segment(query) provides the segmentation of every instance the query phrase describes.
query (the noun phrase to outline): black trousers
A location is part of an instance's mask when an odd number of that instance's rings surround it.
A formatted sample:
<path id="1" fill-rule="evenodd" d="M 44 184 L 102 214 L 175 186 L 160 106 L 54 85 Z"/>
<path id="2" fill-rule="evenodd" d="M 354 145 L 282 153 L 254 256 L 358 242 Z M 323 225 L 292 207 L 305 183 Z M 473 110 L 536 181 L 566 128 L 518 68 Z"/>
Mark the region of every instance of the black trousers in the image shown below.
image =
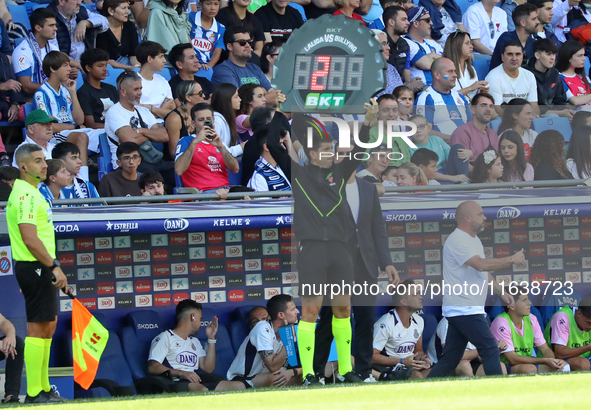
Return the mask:
<path id="1" fill-rule="evenodd" d="M 5 370 L 6 374 L 5 391 L 5 396 L 11 395 L 14 397 L 18 397 L 20 392 L 21 384 L 21 380 L 24 361 L 24 341 L 18 336 L 16 336 L 16 348 L 17 354 L 14 359 L 10 356 L 5 356 L 3 352 L 0 352 L 0 360 L 6 359 L 6 366 Z M 1 337 L 0 340 L 2 340 L 6 337 Z"/>
<path id="2" fill-rule="evenodd" d="M 363 380 L 371 375 L 373 351 L 373 330 L 376 295 L 352 295 L 351 301 L 352 309 L 355 320 L 355 326 L 353 330 L 353 341 L 352 350 L 355 361 L 355 371 Z M 333 314 L 331 306 L 323 306 L 320 312 L 320 319 L 315 330 L 315 343 L 314 370 L 316 374 L 324 374 L 324 369 L 329 357 L 331 344 L 333 339 L 332 330 L 332 320 Z M 368 283 L 368 287 L 372 284 L 377 283 L 377 278 L 373 278 L 367 271 L 359 251 L 353 257 L 355 273 L 355 283 L 363 284 L 364 281 Z"/>

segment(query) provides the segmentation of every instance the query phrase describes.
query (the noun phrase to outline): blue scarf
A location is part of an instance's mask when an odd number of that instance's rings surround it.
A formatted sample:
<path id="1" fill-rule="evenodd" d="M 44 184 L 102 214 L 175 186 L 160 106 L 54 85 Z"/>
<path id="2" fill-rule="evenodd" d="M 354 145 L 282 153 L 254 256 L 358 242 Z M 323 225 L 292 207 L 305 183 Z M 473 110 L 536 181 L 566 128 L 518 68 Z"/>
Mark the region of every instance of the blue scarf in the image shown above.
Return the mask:
<path id="1" fill-rule="evenodd" d="M 34 57 L 34 61 L 35 69 L 33 75 L 32 82 L 42 84 L 47 81 L 47 77 L 44 73 L 42 68 L 42 64 L 43 60 L 41 57 L 41 51 L 40 47 L 35 38 L 32 32 L 29 33 L 26 39 L 27 40 L 32 51 Z M 46 49 L 48 46 L 46 44 Z"/>
<path id="2" fill-rule="evenodd" d="M 262 158 L 259 158 L 255 164 L 255 171 L 264 177 L 267 183 L 269 191 L 286 191 L 291 189 L 289 182 L 277 171 L 270 166 L 266 161 L 264 162 Z"/>

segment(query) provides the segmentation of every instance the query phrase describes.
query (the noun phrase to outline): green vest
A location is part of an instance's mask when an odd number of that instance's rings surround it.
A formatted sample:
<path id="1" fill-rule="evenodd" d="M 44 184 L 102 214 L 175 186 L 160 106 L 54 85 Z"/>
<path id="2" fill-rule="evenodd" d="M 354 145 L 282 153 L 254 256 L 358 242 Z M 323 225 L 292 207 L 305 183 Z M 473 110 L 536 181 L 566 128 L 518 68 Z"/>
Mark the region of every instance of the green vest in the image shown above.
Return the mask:
<path id="1" fill-rule="evenodd" d="M 567 348 L 579 348 L 591 344 L 591 331 L 587 332 L 582 332 L 578 327 L 575 320 L 573 309 L 569 306 L 564 306 L 555 313 L 563 312 L 568 316 L 569 320 L 570 329 Z M 551 343 L 551 325 L 552 321 L 550 321 L 544 331 L 544 336 L 549 346 L 553 347 Z M 588 357 L 591 353 L 588 351 L 579 357 Z"/>
<path id="2" fill-rule="evenodd" d="M 525 316 L 523 319 L 524 321 L 523 336 L 519 336 L 508 313 L 503 313 L 498 316 L 506 319 L 511 329 L 511 336 L 514 347 L 514 353 L 520 355 L 528 357 L 532 357 L 534 346 L 534 335 L 531 321 L 529 316 Z M 504 356 L 505 355 L 501 355 L 501 361 L 506 364 L 510 364 Z"/>

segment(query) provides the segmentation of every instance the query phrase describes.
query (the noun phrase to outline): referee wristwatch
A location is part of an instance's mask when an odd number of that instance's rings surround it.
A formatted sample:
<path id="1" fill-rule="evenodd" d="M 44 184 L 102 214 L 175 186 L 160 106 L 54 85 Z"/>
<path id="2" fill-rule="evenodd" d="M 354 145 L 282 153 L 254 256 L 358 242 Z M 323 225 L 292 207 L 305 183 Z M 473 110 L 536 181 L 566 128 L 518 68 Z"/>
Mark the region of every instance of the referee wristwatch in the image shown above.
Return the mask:
<path id="1" fill-rule="evenodd" d="M 55 260 L 54 258 L 53 263 L 50 268 L 53 271 L 56 267 L 60 267 L 61 266 L 60 262 L 56 259 Z"/>

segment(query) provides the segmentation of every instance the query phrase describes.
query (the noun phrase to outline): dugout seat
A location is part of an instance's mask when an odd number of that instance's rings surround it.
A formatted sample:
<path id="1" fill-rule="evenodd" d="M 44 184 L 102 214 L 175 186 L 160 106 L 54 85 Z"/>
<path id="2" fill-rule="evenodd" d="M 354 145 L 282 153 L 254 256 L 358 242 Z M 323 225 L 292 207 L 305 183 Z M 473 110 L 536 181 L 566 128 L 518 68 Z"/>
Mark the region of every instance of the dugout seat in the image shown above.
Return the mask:
<path id="1" fill-rule="evenodd" d="M 558 117 L 550 117 L 548 118 L 537 118 L 532 121 L 532 127 L 536 132 L 540 133 L 546 130 L 555 130 L 559 132 L 563 135 L 566 144 L 568 144 L 570 140 L 572 132 L 571 126 L 568 118 Z"/>
<path id="2" fill-rule="evenodd" d="M 488 313 L 488 317 L 491 322 L 500 314 L 504 312 L 504 310 L 500 302 L 500 297 L 496 304 L 489 309 Z M 534 315 L 538 321 L 538 322 L 542 328 L 543 332 L 545 328 L 542 323 L 543 323 L 542 317 L 540 311 L 536 307 L 532 305 L 530 311 L 530 313 Z"/>
<path id="3" fill-rule="evenodd" d="M 213 373 L 225 377 L 230 366 L 235 357 L 235 353 L 228 330 L 223 323 L 219 322 L 218 330 L 216 335 L 217 343 L 215 344 L 216 352 L 216 365 Z M 213 309 L 203 307 L 202 312 L 201 327 L 196 337 L 201 341 L 202 345 L 207 345 L 206 325 L 210 322 L 215 315 L 215 311 Z M 198 373 L 202 373 L 200 370 Z"/>
<path id="4" fill-rule="evenodd" d="M 424 313 L 420 315 L 424 321 L 424 327 L 422 337 L 423 337 L 422 342 L 423 346 L 422 347 L 424 352 L 427 352 L 429 343 L 433 335 L 435 334 L 438 322 L 436 318 L 433 314 L 429 313 Z"/>
<path id="5" fill-rule="evenodd" d="M 544 290 L 545 294 L 546 294 L 542 301 L 539 311 L 542 320 L 541 325 L 544 330 L 547 325 L 556 311 L 565 306 L 578 306 L 582 298 L 576 290 L 572 289 L 572 294 L 568 295 L 565 293 L 570 293 L 570 290 L 566 290 L 564 286 L 560 289 L 550 283 Z"/>
<path id="6" fill-rule="evenodd" d="M 232 344 L 236 353 L 240 346 L 249 333 L 249 329 L 248 316 L 250 312 L 256 305 L 248 305 L 246 306 L 242 306 L 236 309 L 229 314 L 230 322 L 229 327 Z"/>

